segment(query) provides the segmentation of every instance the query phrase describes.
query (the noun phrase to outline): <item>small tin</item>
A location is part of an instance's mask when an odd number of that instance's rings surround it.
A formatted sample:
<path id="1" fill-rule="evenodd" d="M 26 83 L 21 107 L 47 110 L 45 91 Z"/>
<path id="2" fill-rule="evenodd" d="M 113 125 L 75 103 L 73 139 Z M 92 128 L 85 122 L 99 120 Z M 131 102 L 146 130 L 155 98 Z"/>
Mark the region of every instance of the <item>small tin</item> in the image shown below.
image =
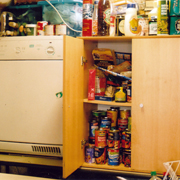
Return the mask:
<path id="1" fill-rule="evenodd" d="M 107 112 L 107 117 L 111 118 L 111 129 L 116 129 L 117 125 L 118 111 L 117 109 L 108 109 Z"/>
<path id="2" fill-rule="evenodd" d="M 95 147 L 95 160 L 96 164 L 105 164 L 106 162 L 106 156 L 107 158 L 106 153 L 106 147 L 100 148 L 99 147 Z"/>
<path id="3" fill-rule="evenodd" d="M 127 129 L 126 128 L 125 135 L 125 141 L 124 148 L 129 149 L 131 148 L 131 132 Z"/>
<path id="4" fill-rule="evenodd" d="M 95 130 L 99 129 L 99 123 L 96 119 L 92 119 L 92 120 L 89 124 L 89 143 L 91 144 L 95 144 Z"/>
<path id="5" fill-rule="evenodd" d="M 104 129 L 105 131 L 105 129 L 110 130 L 111 128 L 111 118 L 107 117 L 102 117 L 101 120 L 100 128 Z"/>
<path id="6" fill-rule="evenodd" d="M 67 31 L 67 26 L 64 24 L 56 24 L 55 27 L 55 35 L 66 35 Z"/>
<path id="7" fill-rule="evenodd" d="M 109 148 L 108 151 L 108 165 L 116 166 L 120 164 L 120 162 L 119 159 L 120 161 L 119 157 L 120 159 L 119 154 L 119 149 Z"/>
<path id="8" fill-rule="evenodd" d="M 120 130 L 110 130 L 108 133 L 108 138 L 107 143 L 109 148 L 119 149 L 120 147 L 119 131 Z"/>
<path id="9" fill-rule="evenodd" d="M 45 35 L 48 36 L 53 36 L 54 34 L 54 25 L 45 25 Z"/>
<path id="10" fill-rule="evenodd" d="M 128 119 L 129 116 L 130 118 L 130 110 L 124 109 L 125 110 L 120 110 L 120 118 L 124 119 Z"/>
<path id="11" fill-rule="evenodd" d="M 37 24 L 37 35 L 40 36 L 44 36 L 45 34 L 45 26 L 49 24 L 48 23 L 47 21 L 38 21 Z"/>
<path id="12" fill-rule="evenodd" d="M 95 159 L 94 154 L 95 153 L 94 150 L 95 147 L 89 144 L 89 146 L 88 144 L 85 148 L 85 162 L 88 163 L 95 163 Z"/>
<path id="13" fill-rule="evenodd" d="M 131 150 L 129 149 L 124 149 L 123 154 L 123 162 L 125 167 L 131 167 Z"/>
<path id="14" fill-rule="evenodd" d="M 121 132 L 122 131 L 128 128 L 128 119 L 120 118 L 118 120 L 118 128 Z"/>
<path id="15" fill-rule="evenodd" d="M 131 131 L 131 117 L 128 117 L 128 130 Z"/>
<path id="16" fill-rule="evenodd" d="M 95 130 L 95 146 L 101 148 L 99 147 L 103 148 L 101 147 L 106 147 L 107 145 L 107 131 L 105 130 L 100 130 L 102 129 L 98 130 Z"/>

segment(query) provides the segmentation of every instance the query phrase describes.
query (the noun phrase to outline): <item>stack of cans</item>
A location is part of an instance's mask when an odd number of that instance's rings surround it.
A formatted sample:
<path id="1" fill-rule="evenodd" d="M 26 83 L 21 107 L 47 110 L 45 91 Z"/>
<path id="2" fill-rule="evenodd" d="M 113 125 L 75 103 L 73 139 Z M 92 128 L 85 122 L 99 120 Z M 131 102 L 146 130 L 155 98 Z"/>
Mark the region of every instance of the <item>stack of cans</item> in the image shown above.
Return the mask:
<path id="1" fill-rule="evenodd" d="M 118 110 L 120 109 L 116 107 L 112 107 L 106 111 L 96 110 L 98 111 L 92 111 L 92 115 L 91 120 L 89 123 L 89 142 L 86 147 L 85 150 L 85 161 L 88 163 L 104 164 L 108 162 L 109 165 L 116 166 L 122 163 L 124 163 L 125 166 L 130 167 L 131 165 L 131 133 L 129 128 L 127 127 L 131 127 L 128 122 L 128 118 L 130 118 L 130 110 Z"/>

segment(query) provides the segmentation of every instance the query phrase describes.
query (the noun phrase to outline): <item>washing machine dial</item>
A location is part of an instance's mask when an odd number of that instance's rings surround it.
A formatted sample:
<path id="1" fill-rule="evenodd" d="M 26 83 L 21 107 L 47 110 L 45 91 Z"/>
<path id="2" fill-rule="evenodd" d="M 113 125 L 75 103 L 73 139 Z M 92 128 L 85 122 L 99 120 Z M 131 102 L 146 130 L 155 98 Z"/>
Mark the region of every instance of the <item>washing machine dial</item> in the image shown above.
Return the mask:
<path id="1" fill-rule="evenodd" d="M 55 53 L 54 47 L 50 46 L 47 48 L 47 54 L 52 55 Z"/>

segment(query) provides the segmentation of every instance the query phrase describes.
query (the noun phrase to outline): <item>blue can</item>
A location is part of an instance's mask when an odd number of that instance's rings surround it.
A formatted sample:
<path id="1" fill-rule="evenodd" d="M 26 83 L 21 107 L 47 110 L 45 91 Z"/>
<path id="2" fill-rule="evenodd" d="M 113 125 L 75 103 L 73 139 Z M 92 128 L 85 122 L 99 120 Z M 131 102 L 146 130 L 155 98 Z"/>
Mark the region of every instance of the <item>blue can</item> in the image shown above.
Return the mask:
<path id="1" fill-rule="evenodd" d="M 114 166 L 118 166 L 120 163 L 120 158 L 119 149 L 109 148 L 108 151 L 108 164 Z"/>
<path id="2" fill-rule="evenodd" d="M 111 129 L 111 118 L 107 117 L 102 117 L 101 119 L 100 128 L 105 129 Z"/>
<path id="3" fill-rule="evenodd" d="M 95 161 L 94 150 L 94 146 L 87 145 L 85 148 L 85 162 L 88 163 L 94 163 Z"/>

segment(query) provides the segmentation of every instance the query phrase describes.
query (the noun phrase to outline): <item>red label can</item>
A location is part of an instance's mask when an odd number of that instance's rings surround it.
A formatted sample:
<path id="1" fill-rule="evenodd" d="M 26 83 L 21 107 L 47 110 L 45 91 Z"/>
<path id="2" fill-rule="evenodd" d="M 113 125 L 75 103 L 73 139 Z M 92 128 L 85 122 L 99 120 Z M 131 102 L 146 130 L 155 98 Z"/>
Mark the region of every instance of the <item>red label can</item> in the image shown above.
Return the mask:
<path id="1" fill-rule="evenodd" d="M 95 130 L 95 146 L 100 148 L 101 147 L 106 147 L 107 145 L 107 131 L 105 130 Z"/>
<path id="2" fill-rule="evenodd" d="M 82 35 L 85 36 L 92 36 L 92 21 L 93 5 L 92 0 L 84 0 L 83 3 L 83 22 Z"/>
<path id="3" fill-rule="evenodd" d="M 45 34 L 45 26 L 49 24 L 48 23 L 47 21 L 38 21 L 37 24 L 37 35 L 42 36 L 46 35 Z"/>

